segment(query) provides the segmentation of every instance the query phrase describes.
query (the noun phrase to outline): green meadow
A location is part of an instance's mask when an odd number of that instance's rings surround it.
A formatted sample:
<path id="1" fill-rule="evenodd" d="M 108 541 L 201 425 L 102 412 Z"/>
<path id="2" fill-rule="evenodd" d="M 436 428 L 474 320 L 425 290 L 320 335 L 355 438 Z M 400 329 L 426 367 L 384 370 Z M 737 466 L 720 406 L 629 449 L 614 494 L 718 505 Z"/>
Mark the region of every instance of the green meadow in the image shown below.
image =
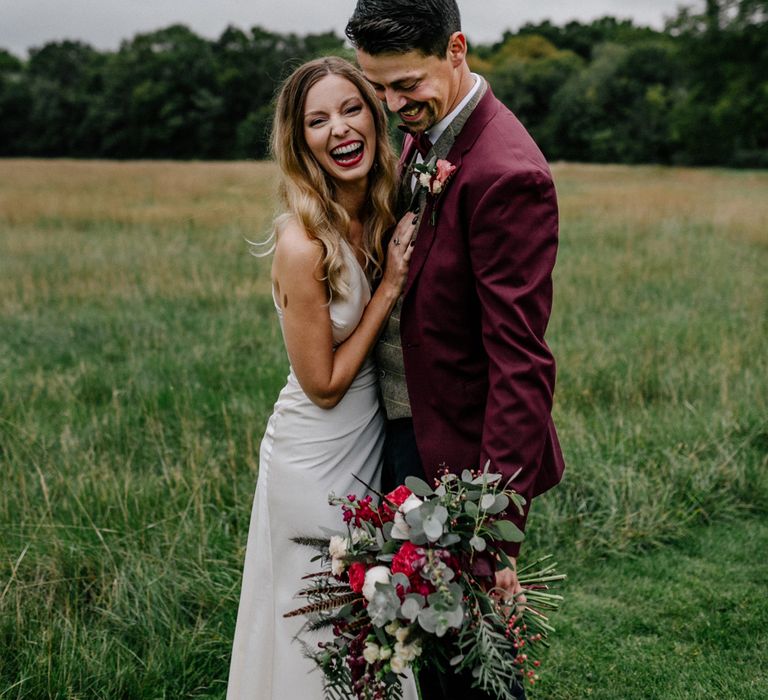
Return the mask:
<path id="1" fill-rule="evenodd" d="M 262 430 L 288 369 L 269 291 L 269 260 L 252 257 L 247 240 L 265 239 L 274 210 L 275 167 L 268 163 L 130 163 L 0 160 L 0 700 L 57 698 L 96 699 L 223 698 Z M 523 556 L 553 553 L 569 576 L 552 648 L 543 660 L 541 683 L 530 691 L 533 700 L 757 699 L 768 697 L 768 261 L 768 172 L 557 164 L 553 169 L 561 201 L 561 247 L 555 274 L 556 298 L 548 338 L 559 365 L 555 415 L 568 467 L 563 484 L 534 503 Z"/>

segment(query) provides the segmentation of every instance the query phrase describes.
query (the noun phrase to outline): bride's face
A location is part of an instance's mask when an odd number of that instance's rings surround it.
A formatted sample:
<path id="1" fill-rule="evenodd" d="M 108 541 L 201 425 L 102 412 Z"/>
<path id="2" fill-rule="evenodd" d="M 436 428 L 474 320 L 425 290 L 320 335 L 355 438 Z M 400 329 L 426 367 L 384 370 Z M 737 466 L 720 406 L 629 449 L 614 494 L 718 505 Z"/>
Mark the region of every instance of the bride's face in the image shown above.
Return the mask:
<path id="1" fill-rule="evenodd" d="M 357 87 L 344 77 L 337 75 L 327 75 L 310 88 L 307 94 L 304 111 L 304 134 L 308 147 L 321 167 L 334 179 L 340 182 L 352 183 L 366 178 L 374 162 L 376 143 L 376 134 L 373 116 Z"/>

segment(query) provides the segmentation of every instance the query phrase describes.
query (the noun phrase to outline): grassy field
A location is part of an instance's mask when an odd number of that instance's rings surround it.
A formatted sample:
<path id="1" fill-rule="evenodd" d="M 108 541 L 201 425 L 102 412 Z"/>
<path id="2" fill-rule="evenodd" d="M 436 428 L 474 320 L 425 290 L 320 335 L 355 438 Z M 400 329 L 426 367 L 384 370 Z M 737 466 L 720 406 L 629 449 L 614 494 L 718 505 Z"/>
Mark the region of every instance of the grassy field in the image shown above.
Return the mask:
<path id="1" fill-rule="evenodd" d="M 288 369 L 269 295 L 268 262 L 250 257 L 245 240 L 265 237 L 272 214 L 275 171 L 270 164 L 125 164 L 0 160 L 0 698 L 223 698 L 261 432 Z M 768 528 L 768 173 L 561 165 L 554 168 L 562 205 L 562 243 L 556 274 L 556 302 L 548 338 L 560 365 L 555 413 L 569 469 L 563 485 L 534 503 L 527 550 L 554 552 L 572 576 L 558 621 L 561 627 L 536 699 L 766 698 L 768 685 L 760 664 L 768 651 L 765 554 Z"/>

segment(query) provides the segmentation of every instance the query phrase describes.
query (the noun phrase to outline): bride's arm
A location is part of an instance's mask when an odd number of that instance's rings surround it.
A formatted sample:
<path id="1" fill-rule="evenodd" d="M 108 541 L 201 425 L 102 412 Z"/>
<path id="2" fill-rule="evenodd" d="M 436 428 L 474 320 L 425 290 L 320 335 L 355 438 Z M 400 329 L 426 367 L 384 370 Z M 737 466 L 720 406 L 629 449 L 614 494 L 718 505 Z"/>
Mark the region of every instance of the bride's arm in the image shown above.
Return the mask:
<path id="1" fill-rule="evenodd" d="M 374 345 L 402 291 L 412 250 L 410 243 L 415 228 L 409 214 L 399 224 L 392 241 L 399 240 L 399 246 L 390 241 L 384 275 L 366 308 L 356 330 L 334 351 L 327 288 L 321 277 L 322 248 L 310 238 L 299 224 L 289 223 L 282 230 L 276 247 L 272 272 L 277 298 L 283 312 L 283 323 L 286 346 L 291 365 L 303 390 L 314 403 L 322 408 L 331 409 L 342 399 Z"/>

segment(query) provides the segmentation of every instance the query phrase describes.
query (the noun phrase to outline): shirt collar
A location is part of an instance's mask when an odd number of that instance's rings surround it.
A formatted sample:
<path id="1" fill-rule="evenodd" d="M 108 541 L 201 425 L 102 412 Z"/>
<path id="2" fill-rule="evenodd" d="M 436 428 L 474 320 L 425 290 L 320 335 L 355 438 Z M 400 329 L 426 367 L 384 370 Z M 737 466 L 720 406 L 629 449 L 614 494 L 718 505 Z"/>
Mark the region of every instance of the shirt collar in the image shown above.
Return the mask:
<path id="1" fill-rule="evenodd" d="M 456 107 L 452 112 L 447 115 L 439 122 L 426 131 L 426 133 L 432 144 L 435 144 L 451 123 L 465 107 L 481 87 L 481 80 L 478 74 L 471 73 L 475 83 L 468 93 Z"/>

